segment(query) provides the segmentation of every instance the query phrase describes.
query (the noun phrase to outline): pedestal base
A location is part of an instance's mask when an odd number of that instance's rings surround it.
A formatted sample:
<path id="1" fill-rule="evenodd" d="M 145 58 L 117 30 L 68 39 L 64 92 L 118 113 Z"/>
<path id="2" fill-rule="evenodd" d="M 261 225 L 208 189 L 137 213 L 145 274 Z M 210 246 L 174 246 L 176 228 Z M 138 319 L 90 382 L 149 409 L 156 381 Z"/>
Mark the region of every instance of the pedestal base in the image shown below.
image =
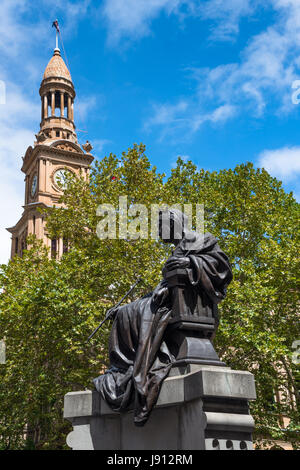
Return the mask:
<path id="1" fill-rule="evenodd" d="M 89 391 L 68 393 L 65 397 L 64 417 L 73 423 L 73 431 L 67 436 L 67 443 L 73 450 L 145 450 L 247 450 L 252 449 L 252 432 L 255 424 L 249 413 L 248 401 L 256 398 L 253 374 L 246 372 L 234 371 L 225 367 L 188 365 L 190 366 L 174 368 L 169 378 L 164 381 L 158 401 L 146 425 L 142 428 L 134 426 L 132 413 L 118 413 L 111 410 L 98 393 Z"/>
<path id="2" fill-rule="evenodd" d="M 210 338 L 203 337 L 202 324 L 180 322 L 174 325 L 169 328 L 165 339 L 169 349 L 176 359 L 176 365 L 199 364 L 221 366 L 226 366 L 226 363 L 221 362 L 215 350 Z M 196 330 L 198 326 L 200 330 Z"/>
<path id="3" fill-rule="evenodd" d="M 178 354 L 176 356 L 176 366 L 178 365 L 199 364 L 221 366 L 226 366 L 226 363 L 221 362 L 211 342 L 209 339 L 201 339 L 193 337 L 194 336 L 189 337 L 185 335 L 184 339 L 181 343 Z"/>

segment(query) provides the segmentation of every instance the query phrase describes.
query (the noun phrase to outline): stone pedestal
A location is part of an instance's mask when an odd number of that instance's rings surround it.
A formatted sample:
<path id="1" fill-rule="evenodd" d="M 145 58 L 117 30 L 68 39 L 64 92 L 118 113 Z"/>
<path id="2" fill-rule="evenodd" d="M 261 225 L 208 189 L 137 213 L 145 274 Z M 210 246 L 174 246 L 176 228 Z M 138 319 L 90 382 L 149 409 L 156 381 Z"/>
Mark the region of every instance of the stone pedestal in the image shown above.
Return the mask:
<path id="1" fill-rule="evenodd" d="M 69 393 L 65 396 L 64 417 L 72 423 L 73 431 L 67 436 L 67 444 L 74 450 L 235 450 L 252 450 L 252 432 L 255 424 L 249 412 L 248 402 L 256 398 L 254 378 L 250 372 L 234 371 L 227 367 L 198 365 L 191 365 L 172 369 L 170 376 L 164 381 L 157 404 L 145 426 L 141 428 L 134 425 L 132 412 L 118 413 L 111 410 L 97 392 L 86 391 Z"/>

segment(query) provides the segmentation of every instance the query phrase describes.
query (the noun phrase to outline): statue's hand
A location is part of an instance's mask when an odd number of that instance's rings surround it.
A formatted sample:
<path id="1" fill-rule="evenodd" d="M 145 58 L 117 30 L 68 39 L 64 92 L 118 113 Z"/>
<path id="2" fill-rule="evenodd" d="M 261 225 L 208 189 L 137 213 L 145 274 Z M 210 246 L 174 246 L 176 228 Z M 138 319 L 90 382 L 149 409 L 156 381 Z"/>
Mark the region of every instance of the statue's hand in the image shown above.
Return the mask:
<path id="1" fill-rule="evenodd" d="M 117 314 L 118 310 L 118 308 L 114 308 L 114 307 L 110 309 L 109 309 L 106 314 L 106 317 L 110 316 L 111 319 L 114 319 Z"/>
<path id="2" fill-rule="evenodd" d="M 161 306 L 165 305 L 168 299 L 169 295 L 169 291 L 168 287 L 162 287 L 161 283 L 154 291 L 153 294 L 152 298 L 153 302 L 156 306 Z"/>
<path id="3" fill-rule="evenodd" d="M 190 259 L 187 257 L 181 257 L 171 256 L 167 261 L 164 267 L 167 271 L 171 271 L 175 269 L 181 269 L 190 267 Z"/>

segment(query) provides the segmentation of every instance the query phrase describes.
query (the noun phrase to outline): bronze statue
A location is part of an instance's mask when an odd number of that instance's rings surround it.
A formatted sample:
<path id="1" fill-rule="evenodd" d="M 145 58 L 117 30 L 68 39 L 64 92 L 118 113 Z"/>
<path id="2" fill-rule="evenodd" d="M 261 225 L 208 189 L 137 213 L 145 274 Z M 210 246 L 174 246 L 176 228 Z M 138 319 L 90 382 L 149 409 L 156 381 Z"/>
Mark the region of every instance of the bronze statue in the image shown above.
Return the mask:
<path id="1" fill-rule="evenodd" d="M 109 346 L 110 369 L 94 380 L 95 387 L 110 406 L 117 411 L 134 410 L 134 421 L 137 426 L 143 426 L 147 421 L 152 409 L 157 401 L 163 381 L 174 366 L 184 366 L 190 363 L 222 365 L 211 343 L 218 325 L 217 304 L 226 296 L 226 289 L 233 277 L 227 256 L 223 253 L 214 237 L 209 232 L 203 235 L 187 230 L 187 216 L 175 209 L 167 209 L 159 212 L 159 234 L 164 243 L 172 243 L 176 246 L 171 257 L 167 260 L 162 271 L 163 279 L 153 292 L 135 301 L 119 307 L 114 311 L 114 321 L 110 335 Z"/>

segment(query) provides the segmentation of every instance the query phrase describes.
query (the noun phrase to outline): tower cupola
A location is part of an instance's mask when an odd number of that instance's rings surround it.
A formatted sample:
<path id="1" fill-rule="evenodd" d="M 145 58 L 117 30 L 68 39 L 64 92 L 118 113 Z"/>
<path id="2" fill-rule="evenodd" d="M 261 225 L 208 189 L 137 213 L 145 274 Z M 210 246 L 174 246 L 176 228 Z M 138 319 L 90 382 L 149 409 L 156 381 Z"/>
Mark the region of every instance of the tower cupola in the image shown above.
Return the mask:
<path id="1" fill-rule="evenodd" d="M 76 95 L 70 72 L 61 56 L 60 49 L 56 46 L 54 53 L 45 70 L 39 91 L 42 103 L 41 110 L 41 116 L 40 131 L 37 135 L 37 143 L 51 143 L 56 140 L 68 140 L 77 144 L 77 136 L 75 131 L 76 127 L 74 123 L 74 100 Z"/>

